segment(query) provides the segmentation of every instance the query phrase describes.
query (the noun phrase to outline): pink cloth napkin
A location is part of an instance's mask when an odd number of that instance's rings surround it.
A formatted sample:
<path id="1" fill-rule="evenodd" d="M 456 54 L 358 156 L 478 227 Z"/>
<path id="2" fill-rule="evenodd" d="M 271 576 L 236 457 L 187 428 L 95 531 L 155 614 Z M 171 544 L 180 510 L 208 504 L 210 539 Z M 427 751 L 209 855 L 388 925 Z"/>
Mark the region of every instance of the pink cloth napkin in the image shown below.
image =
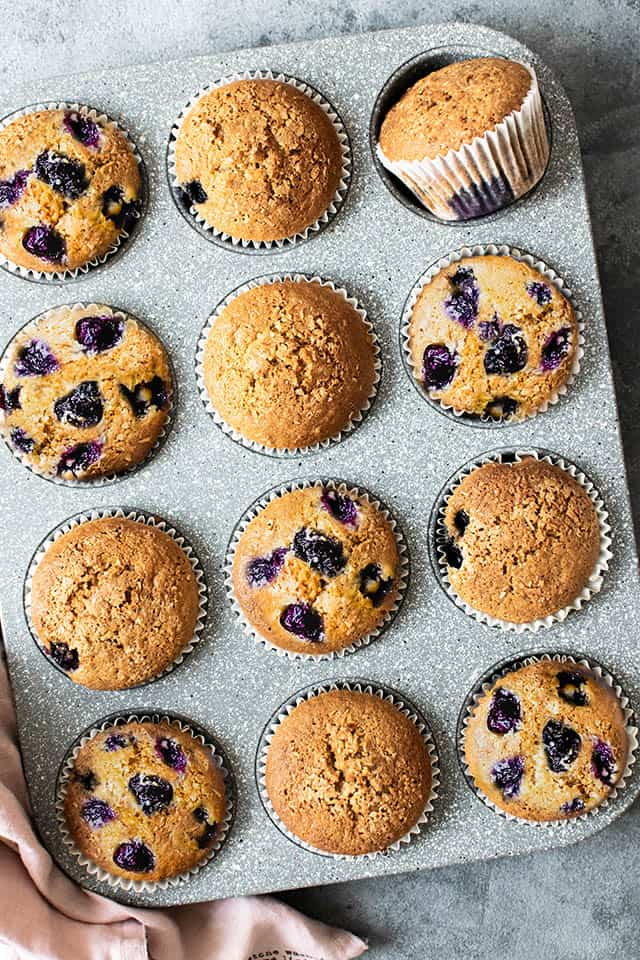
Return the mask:
<path id="1" fill-rule="evenodd" d="M 83 890 L 57 868 L 35 834 L 30 818 L 27 792 L 17 740 L 15 714 L 4 658 L 0 651 L 0 891 L 0 959 L 7 960 L 152 960 L 350 960 L 367 950 L 364 942 L 351 934 L 309 919 L 271 897 L 247 897 L 161 909 L 140 909 L 124 906 Z"/>

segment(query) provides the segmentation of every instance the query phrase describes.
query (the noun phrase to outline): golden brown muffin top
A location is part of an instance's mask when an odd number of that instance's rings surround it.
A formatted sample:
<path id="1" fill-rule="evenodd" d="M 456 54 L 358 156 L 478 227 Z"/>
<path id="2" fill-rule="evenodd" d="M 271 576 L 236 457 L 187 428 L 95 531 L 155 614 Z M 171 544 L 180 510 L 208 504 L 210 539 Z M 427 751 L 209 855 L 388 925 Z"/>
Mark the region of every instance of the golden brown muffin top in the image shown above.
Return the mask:
<path id="1" fill-rule="evenodd" d="M 177 179 L 197 210 L 210 226 L 233 237 L 250 241 L 273 241 L 291 237 L 304 230 L 320 218 L 331 202 L 340 183 L 342 168 L 341 146 L 333 124 L 323 109 L 305 94 L 287 82 L 244 79 L 226 84 L 207 93 L 190 109 L 181 125 L 176 139 L 175 156 Z"/>
<path id="2" fill-rule="evenodd" d="M 432 72 L 415 83 L 390 110 L 382 124 L 379 141 L 383 153 L 391 161 L 409 161 L 435 158 L 454 150 L 491 130 L 512 112 L 520 108 L 532 84 L 531 74 L 524 66 L 516 62 L 500 58 L 476 58 L 457 62 Z"/>
<path id="3" fill-rule="evenodd" d="M 302 702 L 279 724 L 268 749 L 266 765 L 266 789 L 275 812 L 291 833 L 316 848 L 338 854 L 355 855 L 384 850 L 403 836 L 417 823 L 429 799 L 432 777 L 430 757 L 422 736 L 413 722 L 388 701 L 371 694 L 335 689 Z"/>

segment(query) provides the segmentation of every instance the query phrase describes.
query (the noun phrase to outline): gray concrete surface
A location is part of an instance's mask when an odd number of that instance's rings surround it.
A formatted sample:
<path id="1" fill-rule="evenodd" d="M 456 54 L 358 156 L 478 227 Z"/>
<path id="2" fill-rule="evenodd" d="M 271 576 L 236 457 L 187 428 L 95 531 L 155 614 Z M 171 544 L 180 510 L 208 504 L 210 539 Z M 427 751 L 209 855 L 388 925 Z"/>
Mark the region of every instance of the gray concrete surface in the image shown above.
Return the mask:
<path id="1" fill-rule="evenodd" d="M 634 507 L 640 504 L 640 387 L 636 384 L 640 355 L 638 281 L 640 124 L 639 68 L 640 6 L 637 0 L 540 0 L 536 2 L 416 0 L 392 3 L 381 0 L 191 0 L 21 0 L 0 0 L 0 81 L 7 89 L 36 72 L 41 76 L 155 59 L 182 57 L 236 47 L 452 19 L 483 23 L 513 34 L 545 57 L 566 87 L 575 108 L 583 151 L 612 349 Z M 426 874 L 354 883 L 288 894 L 286 900 L 330 922 L 341 923 L 370 938 L 371 955 L 386 960 L 425 960 L 490 957 L 494 960 L 634 960 L 640 956 L 639 892 L 640 886 L 640 808 L 639 804 L 611 828 L 581 845 L 525 858 L 457 867 Z"/>

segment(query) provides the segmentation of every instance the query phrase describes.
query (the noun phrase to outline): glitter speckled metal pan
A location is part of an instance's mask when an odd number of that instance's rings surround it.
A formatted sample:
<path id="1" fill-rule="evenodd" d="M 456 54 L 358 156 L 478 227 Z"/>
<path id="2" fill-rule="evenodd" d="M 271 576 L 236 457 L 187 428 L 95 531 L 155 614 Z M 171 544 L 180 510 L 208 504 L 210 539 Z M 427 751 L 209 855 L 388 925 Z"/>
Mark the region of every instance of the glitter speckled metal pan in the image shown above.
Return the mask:
<path id="1" fill-rule="evenodd" d="M 640 792 L 640 764 L 614 801 L 570 830 L 535 830 L 497 817 L 467 789 L 456 759 L 456 721 L 467 691 L 491 665 L 515 653 L 522 643 L 516 635 L 491 629 L 457 612 L 434 578 L 428 556 L 429 513 L 443 484 L 460 465 L 504 443 L 504 432 L 452 421 L 424 403 L 405 375 L 397 342 L 402 308 L 416 278 L 437 259 L 464 245 L 507 243 L 553 265 L 572 291 L 585 320 L 585 352 L 580 371 L 564 401 L 531 420 L 509 427 L 509 444 L 518 449 L 542 447 L 574 463 L 591 478 L 605 500 L 613 530 L 613 558 L 601 593 L 544 635 L 550 649 L 579 653 L 598 661 L 616 676 L 637 709 L 640 679 L 636 637 L 639 608 L 636 557 L 604 321 L 575 126 L 568 99 L 543 62 L 512 38 L 473 25 L 446 24 L 245 51 L 38 82 L 0 97 L 0 116 L 33 101 L 67 98 L 89 102 L 110 115 L 125 116 L 133 139 L 144 148 L 150 183 L 149 206 L 137 239 L 108 269 L 91 271 L 83 281 L 83 300 L 118 303 L 156 328 L 174 361 L 179 393 L 175 422 L 160 455 L 118 484 L 121 506 L 160 514 L 185 534 L 202 562 L 210 590 L 210 614 L 201 641 L 179 669 L 151 685 L 127 692 L 95 692 L 70 684 L 47 664 L 29 638 L 22 606 L 22 583 L 32 552 L 48 531 L 71 514 L 112 503 L 112 489 L 65 487 L 45 483 L 0 448 L 0 513 L 3 530 L 0 570 L 2 619 L 33 806 L 41 834 L 62 868 L 91 888 L 113 896 L 110 886 L 85 876 L 65 849 L 56 823 L 54 797 L 57 769 L 69 745 L 94 720 L 115 712 L 171 712 L 189 716 L 221 743 L 239 787 L 237 815 L 222 856 L 188 882 L 152 893 L 115 891 L 117 897 L 141 904 L 162 905 L 395 873 L 547 848 L 585 838 L 617 817 Z M 384 371 L 375 405 L 358 430 L 309 459 L 275 460 L 230 443 L 203 409 L 191 364 L 202 325 L 218 302 L 255 275 L 271 272 L 318 274 L 346 287 L 365 307 L 379 335 Z M 413 576 L 401 612 L 379 640 L 336 662 L 297 662 L 275 657 L 244 635 L 224 594 L 224 553 L 231 531 L 250 503 L 266 490 L 312 472 L 376 491 L 405 530 Z M 352 144 L 354 177 L 340 215 L 306 243 L 256 260 L 206 243 L 177 212 L 166 183 L 165 156 L 170 127 L 192 92 L 221 76 L 256 69 L 287 73 L 322 91 L 340 114 Z M 399 691 L 427 718 L 439 746 L 441 785 L 437 807 L 419 838 L 387 856 L 349 862 L 316 856 L 292 843 L 265 815 L 254 782 L 254 761 L 262 730 L 274 711 L 298 689 L 323 681 L 361 677 Z M 453 226 L 422 216 L 399 190 L 389 191 L 374 162 L 368 133 L 377 96 L 394 73 L 394 96 L 402 94 L 402 66 L 417 57 L 423 71 L 460 57 L 488 53 L 520 59 L 535 65 L 553 135 L 550 163 L 543 179 L 528 196 L 491 217 Z M 0 342 L 6 342 L 23 322 L 59 301 L 47 287 L 1 273 Z"/>

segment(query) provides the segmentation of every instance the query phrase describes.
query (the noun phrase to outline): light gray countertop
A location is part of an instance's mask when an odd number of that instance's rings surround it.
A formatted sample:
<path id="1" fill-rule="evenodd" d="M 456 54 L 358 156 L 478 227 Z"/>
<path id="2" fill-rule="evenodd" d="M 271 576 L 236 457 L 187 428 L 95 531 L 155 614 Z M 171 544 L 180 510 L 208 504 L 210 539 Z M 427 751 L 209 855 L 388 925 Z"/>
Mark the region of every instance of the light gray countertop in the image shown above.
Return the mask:
<path id="1" fill-rule="evenodd" d="M 36 72 L 41 77 L 146 61 L 185 57 L 232 48 L 453 19 L 482 23 L 512 34 L 543 56 L 565 86 L 575 110 L 582 147 L 616 378 L 633 504 L 640 499 L 640 392 L 636 386 L 640 341 L 634 323 L 640 322 L 635 294 L 640 273 L 635 251 L 640 215 L 637 174 L 640 157 L 640 102 L 637 97 L 640 8 L 637 0 L 568 0 L 562 5 L 546 0 L 534 2 L 422 2 L 386 3 L 382 0 L 263 0 L 256 2 L 190 0 L 179 4 L 164 0 L 23 0 L 19 3 L 0 0 L 0 81 L 9 99 L 11 86 L 24 83 Z M 285 899 L 314 915 L 369 937 L 373 956 L 394 960 L 492 956 L 493 960 L 537 960 L 544 955 L 557 960 L 605 960 L 640 956 L 640 927 L 637 922 L 640 881 L 640 804 L 606 831 L 577 846 L 523 858 L 460 866 L 423 874 L 352 883 L 292 893 Z"/>

